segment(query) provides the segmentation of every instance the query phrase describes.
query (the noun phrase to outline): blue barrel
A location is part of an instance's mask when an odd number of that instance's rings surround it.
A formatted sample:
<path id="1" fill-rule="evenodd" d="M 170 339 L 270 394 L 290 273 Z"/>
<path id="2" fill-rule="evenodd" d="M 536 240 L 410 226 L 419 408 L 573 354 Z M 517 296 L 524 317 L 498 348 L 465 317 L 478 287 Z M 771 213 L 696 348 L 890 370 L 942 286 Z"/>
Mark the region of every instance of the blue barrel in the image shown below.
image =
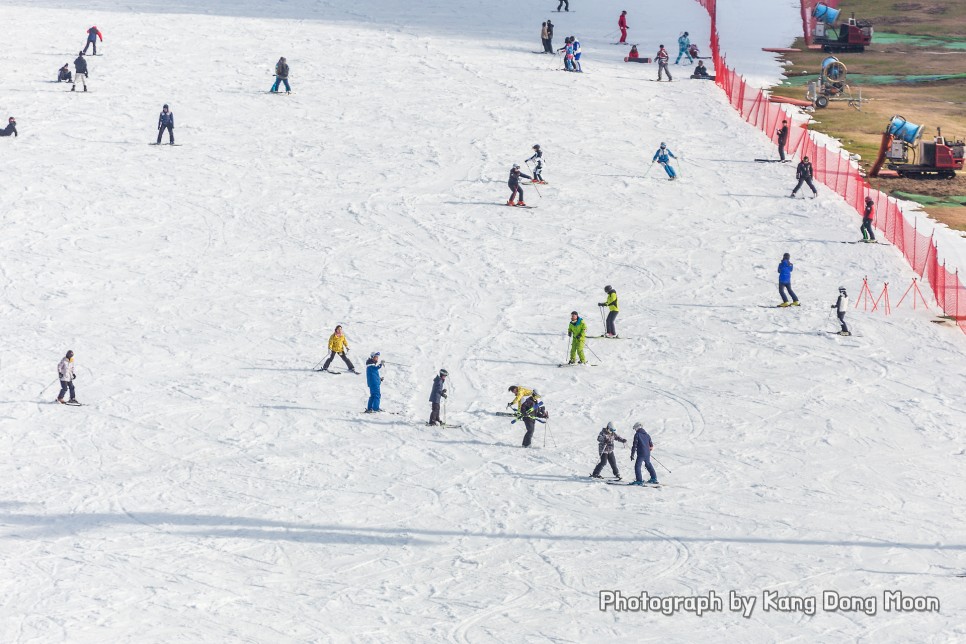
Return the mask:
<path id="1" fill-rule="evenodd" d="M 826 6 L 828 5 L 818 3 L 813 10 L 813 16 L 817 19 L 822 21 L 830 25 L 834 24 L 840 14 L 840 10 Z"/>
<path id="2" fill-rule="evenodd" d="M 923 126 L 914 124 L 897 115 L 893 117 L 889 127 L 889 133 L 893 136 L 911 144 L 915 142 L 921 134 Z"/>

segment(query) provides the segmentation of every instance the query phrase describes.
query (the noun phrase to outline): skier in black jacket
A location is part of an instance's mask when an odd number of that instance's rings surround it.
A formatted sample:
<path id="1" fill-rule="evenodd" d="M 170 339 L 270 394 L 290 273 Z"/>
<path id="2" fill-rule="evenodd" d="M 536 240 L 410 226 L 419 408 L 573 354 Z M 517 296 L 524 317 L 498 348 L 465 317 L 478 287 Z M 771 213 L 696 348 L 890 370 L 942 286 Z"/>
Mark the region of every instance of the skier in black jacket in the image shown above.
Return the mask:
<path id="1" fill-rule="evenodd" d="M 519 416 L 524 422 L 526 430 L 522 445 L 524 447 L 529 448 L 535 428 L 536 418 L 546 419 L 548 414 L 542 402 L 539 401 L 540 395 L 535 389 L 528 398 L 523 403 L 520 409 Z"/>
<path id="2" fill-rule="evenodd" d="M 438 374 L 434 379 L 429 401 L 431 402 L 431 413 L 428 425 L 443 425 L 440 415 L 440 406 L 442 399 L 446 399 L 448 394 L 445 384 L 448 373 L 446 369 L 441 369 Z"/>
<path id="3" fill-rule="evenodd" d="M 14 117 L 9 117 L 8 121 L 8 125 L 4 129 L 0 130 L 0 137 L 6 137 L 11 135 L 18 136 L 16 126 L 16 122 Z"/>
<path id="4" fill-rule="evenodd" d="M 524 196 L 522 188 L 519 183 L 520 177 L 524 177 L 532 180 L 532 177 L 522 172 L 518 164 L 514 164 L 510 172 L 508 182 L 508 186 L 511 190 L 511 196 L 507 203 L 508 206 L 518 206 L 525 207 Z M 519 192 L 519 202 L 513 202 Z"/>
<path id="5" fill-rule="evenodd" d="M 158 127 L 158 135 L 156 144 L 160 145 L 163 133 L 167 129 L 169 136 L 169 144 L 174 146 L 174 138 L 173 131 L 174 123 L 173 112 L 169 112 L 169 106 L 165 103 L 159 116 Z"/>
<path id="6" fill-rule="evenodd" d="M 789 131 L 787 120 L 782 120 L 782 127 L 777 131 L 778 139 L 778 150 L 780 158 L 783 163 L 787 161 L 785 155 L 785 148 L 787 143 Z"/>
<path id="7" fill-rule="evenodd" d="M 82 50 L 74 61 L 75 71 L 74 78 L 72 85 L 71 92 L 75 91 L 78 80 L 82 83 L 84 91 L 88 91 L 86 81 L 88 77 L 88 71 L 87 62 L 84 57 L 84 53 Z"/>
<path id="8" fill-rule="evenodd" d="M 72 82 L 72 75 L 69 69 L 68 63 L 58 70 L 58 82 L 62 82 L 64 81 L 68 82 Z"/>
<path id="9" fill-rule="evenodd" d="M 803 183 L 806 183 L 813 192 L 813 197 L 817 196 L 817 191 L 813 183 L 813 168 L 810 162 L 809 157 L 805 156 L 801 162 L 797 166 L 796 178 L 798 179 L 798 183 L 791 193 L 790 197 L 795 197 L 798 190 L 802 187 Z"/>

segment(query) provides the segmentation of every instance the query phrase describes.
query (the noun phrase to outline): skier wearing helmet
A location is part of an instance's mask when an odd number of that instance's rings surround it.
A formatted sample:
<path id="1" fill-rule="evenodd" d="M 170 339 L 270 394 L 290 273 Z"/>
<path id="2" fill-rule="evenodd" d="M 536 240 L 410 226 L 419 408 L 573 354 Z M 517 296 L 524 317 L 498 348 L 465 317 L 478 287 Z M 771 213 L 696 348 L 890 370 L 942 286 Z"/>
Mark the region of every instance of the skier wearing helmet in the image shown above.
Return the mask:
<path id="1" fill-rule="evenodd" d="M 619 312 L 617 293 L 609 284 L 603 288 L 607 296 L 605 302 L 599 303 L 598 307 L 607 307 L 609 310 L 606 320 L 606 324 L 605 337 L 610 338 L 617 338 L 616 327 L 615 322 Z"/>
<path id="2" fill-rule="evenodd" d="M 575 364 L 576 358 L 579 357 L 580 364 L 584 365 L 588 363 L 585 357 L 584 350 L 586 335 L 586 324 L 576 311 L 572 311 L 571 316 L 571 321 L 568 327 L 568 336 L 571 337 L 571 344 L 568 364 Z"/>
<path id="3" fill-rule="evenodd" d="M 837 310 L 837 316 L 841 326 L 841 330 L 837 333 L 840 335 L 847 336 L 851 335 L 850 331 L 845 321 L 845 316 L 848 309 L 848 297 L 844 286 L 839 286 L 839 294 L 836 303 L 830 307 Z"/>
<path id="4" fill-rule="evenodd" d="M 434 379 L 431 392 L 429 399 L 431 403 L 431 413 L 429 422 L 427 424 L 431 426 L 444 424 L 440 417 L 440 406 L 442 399 L 447 398 L 447 390 L 445 387 L 445 382 L 449 372 L 445 369 L 441 369 L 438 374 Z"/>
<path id="5" fill-rule="evenodd" d="M 532 437 L 535 430 L 535 423 L 538 418 L 545 419 L 549 416 L 540 399 L 541 395 L 534 389 L 521 407 L 518 418 L 523 419 L 526 431 L 522 444 L 523 447 L 528 448 L 531 446 Z"/>
<path id="6" fill-rule="evenodd" d="M 613 475 L 619 482 L 621 478 L 614 453 L 614 440 L 624 443 L 628 442 L 617 434 L 612 422 L 608 422 L 605 428 L 601 430 L 597 438 L 599 455 L 600 460 L 591 474 L 592 478 L 601 478 L 600 473 L 605 465 L 609 462 Z"/>
<path id="7" fill-rule="evenodd" d="M 535 166 L 533 170 L 533 183 L 544 184 L 548 183 L 542 179 L 542 170 L 544 162 L 541 146 L 538 144 L 531 146 L 535 153 L 526 162 L 535 162 Z"/>
<path id="8" fill-rule="evenodd" d="M 664 166 L 665 169 L 670 181 L 675 180 L 677 175 L 670 163 L 670 158 L 677 158 L 670 150 L 664 142 L 662 142 L 652 158 L 652 163 L 657 162 Z"/>
<path id="9" fill-rule="evenodd" d="M 652 484 L 658 484 L 656 473 L 650 461 L 650 455 L 653 445 L 651 438 L 640 422 L 634 424 L 635 435 L 632 443 L 631 456 L 631 460 L 635 460 L 635 481 L 629 485 L 644 485 L 641 469 L 643 464 L 650 475 L 650 479 L 645 483 Z"/>
<path id="10" fill-rule="evenodd" d="M 532 180 L 532 177 L 522 172 L 518 164 L 514 164 L 510 171 L 508 182 L 508 186 L 511 190 L 511 196 L 507 203 L 508 206 L 513 206 L 526 207 L 524 200 L 524 196 L 522 188 L 519 182 L 521 176 Z M 519 194 L 519 201 L 515 202 L 517 194 Z"/>

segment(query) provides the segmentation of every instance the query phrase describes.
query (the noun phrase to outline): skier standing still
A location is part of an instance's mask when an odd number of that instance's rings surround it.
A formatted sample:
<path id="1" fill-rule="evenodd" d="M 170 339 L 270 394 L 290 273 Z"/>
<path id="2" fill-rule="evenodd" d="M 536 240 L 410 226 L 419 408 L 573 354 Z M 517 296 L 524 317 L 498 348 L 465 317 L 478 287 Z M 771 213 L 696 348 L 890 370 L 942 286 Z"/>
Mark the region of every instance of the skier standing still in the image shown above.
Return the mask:
<path id="1" fill-rule="evenodd" d="M 270 91 L 273 93 L 278 93 L 280 83 L 284 84 L 286 92 L 286 94 L 291 94 L 291 88 L 288 80 L 289 72 L 289 67 L 284 57 L 281 56 L 275 67 L 275 73 L 276 79 Z"/>
<path id="2" fill-rule="evenodd" d="M 841 326 L 841 330 L 839 331 L 839 335 L 847 336 L 851 334 L 845 320 L 846 313 L 848 309 L 848 298 L 845 287 L 839 287 L 839 294 L 836 303 L 830 307 L 837 310 L 837 316 Z"/>
<path id="3" fill-rule="evenodd" d="M 429 399 L 431 403 L 431 413 L 428 425 L 432 426 L 444 424 L 440 417 L 440 405 L 443 399 L 447 398 L 447 390 L 445 387 L 445 382 L 449 372 L 442 368 L 434 379 L 431 392 Z"/>
<path id="4" fill-rule="evenodd" d="M 585 365 L 587 361 L 584 353 L 584 349 L 586 337 L 586 324 L 576 311 L 572 311 L 571 316 L 571 321 L 568 327 L 568 335 L 571 339 L 571 343 L 568 364 L 575 364 L 576 358 L 579 357 L 580 364 Z"/>
<path id="5" fill-rule="evenodd" d="M 510 172 L 508 182 L 508 186 L 511 190 L 511 196 L 507 203 L 508 206 L 516 206 L 525 207 L 524 196 L 522 188 L 519 182 L 521 176 L 532 180 L 532 176 L 522 173 L 518 164 L 514 164 Z M 519 195 L 519 203 L 514 201 L 518 193 Z"/>
<path id="6" fill-rule="evenodd" d="M 628 27 L 626 18 L 627 12 L 626 10 L 622 11 L 618 21 L 618 26 L 621 32 L 620 43 L 626 43 Z"/>
<path id="7" fill-rule="evenodd" d="M 335 356 L 339 355 L 344 362 L 351 373 L 357 373 L 347 355 L 349 350 L 349 346 L 341 325 L 337 325 L 334 330 L 328 341 L 327 347 L 330 352 L 330 354 L 322 367 L 321 371 L 327 371 Z"/>
<path id="8" fill-rule="evenodd" d="M 616 327 L 615 322 L 619 312 L 617 293 L 609 284 L 603 289 L 607 295 L 605 302 L 597 304 L 600 307 L 607 307 L 609 310 L 606 320 L 605 327 L 605 337 L 612 338 L 617 338 Z"/>
<path id="9" fill-rule="evenodd" d="M 80 52 L 74 62 L 75 70 L 74 78 L 71 89 L 72 92 L 76 90 L 76 85 L 79 80 L 82 84 L 84 92 L 88 91 L 87 83 L 86 83 L 88 76 L 88 68 L 86 59 L 84 57 L 84 52 Z"/>
<path id="10" fill-rule="evenodd" d="M 652 163 L 657 162 L 664 166 L 665 169 L 670 181 L 674 181 L 677 177 L 676 173 L 670 162 L 670 158 L 678 158 L 667 148 L 666 143 L 662 142 L 652 158 Z"/>
<path id="11" fill-rule="evenodd" d="M 614 444 L 615 440 L 626 444 L 627 440 L 617 435 L 612 423 L 608 422 L 606 427 L 602 429 L 597 438 L 599 455 L 600 460 L 591 474 L 591 478 L 601 478 L 600 473 L 605 465 L 609 462 L 614 477 L 620 482 L 621 478 L 614 453 Z"/>
<path id="12" fill-rule="evenodd" d="M 160 145 L 164 131 L 167 130 L 169 135 L 169 144 L 174 146 L 174 137 L 173 133 L 174 121 L 173 112 L 169 112 L 169 106 L 165 103 L 159 116 L 158 127 L 158 135 L 156 144 Z"/>
<path id="13" fill-rule="evenodd" d="M 782 127 L 777 131 L 778 139 L 778 150 L 780 159 L 783 163 L 787 162 L 785 154 L 785 149 L 787 142 L 789 131 L 787 120 L 782 120 Z"/>
<path id="14" fill-rule="evenodd" d="M 380 352 L 373 352 L 370 356 L 366 363 L 367 385 L 370 393 L 367 406 L 366 413 L 373 413 L 380 412 L 381 392 L 381 384 L 383 379 L 379 373 L 383 366 L 380 362 Z"/>
<path id="15" fill-rule="evenodd" d="M 60 391 L 57 397 L 57 402 L 64 404 L 79 404 L 75 396 L 75 389 L 72 381 L 76 378 L 74 367 L 74 351 L 68 350 L 65 356 L 60 362 L 57 369 L 61 387 Z M 70 399 L 65 403 L 62 396 L 69 391 L 70 395 Z"/>
<path id="16" fill-rule="evenodd" d="M 531 446 L 532 438 L 535 428 L 536 418 L 544 419 L 548 418 L 548 413 L 540 400 L 540 395 L 535 389 L 528 398 L 523 403 L 521 407 L 519 416 L 524 422 L 526 430 L 522 444 L 523 447 L 528 448 Z"/>
<path id="17" fill-rule="evenodd" d="M 630 485 L 644 485 L 641 469 L 643 464 L 650 475 L 649 484 L 658 484 L 656 473 L 650 461 L 650 453 L 653 448 L 653 444 L 649 435 L 640 422 L 634 424 L 635 435 L 632 443 L 631 454 L 631 460 L 635 460 L 635 481 Z"/>
<path id="18" fill-rule="evenodd" d="M 877 242 L 872 227 L 874 219 L 874 214 L 875 210 L 874 205 L 874 200 L 868 196 L 865 199 L 865 208 L 863 214 L 863 219 L 861 229 L 863 237 L 863 241 L 868 242 Z"/>
<path id="19" fill-rule="evenodd" d="M 669 82 L 673 80 L 668 67 L 669 54 L 662 43 L 655 57 L 655 61 L 659 64 L 659 73 L 657 81 L 662 81 L 662 74 L 667 74 L 668 80 Z"/>
<path id="20" fill-rule="evenodd" d="M 783 302 L 778 307 L 800 306 L 800 302 L 791 287 L 791 275 L 793 271 L 793 265 L 790 261 L 790 253 L 784 253 L 783 258 L 778 267 L 777 271 L 779 275 L 779 292 Z M 792 302 L 789 304 L 785 291 L 791 296 Z"/>

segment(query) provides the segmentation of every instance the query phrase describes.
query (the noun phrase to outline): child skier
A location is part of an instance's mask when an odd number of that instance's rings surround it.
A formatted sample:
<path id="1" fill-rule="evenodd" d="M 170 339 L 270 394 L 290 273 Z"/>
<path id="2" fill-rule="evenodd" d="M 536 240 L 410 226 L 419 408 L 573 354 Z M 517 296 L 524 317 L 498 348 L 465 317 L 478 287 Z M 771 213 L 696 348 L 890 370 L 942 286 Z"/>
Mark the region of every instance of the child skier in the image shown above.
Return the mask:
<path id="1" fill-rule="evenodd" d="M 521 172 L 519 164 L 514 164 L 511 169 L 508 181 L 508 186 L 511 190 L 511 196 L 507 203 L 508 206 L 515 206 L 526 207 L 524 200 L 524 196 L 522 188 L 519 182 L 521 176 L 532 180 L 533 178 L 529 175 Z M 513 201 L 519 193 L 519 202 Z"/>
<path id="2" fill-rule="evenodd" d="M 289 72 L 289 67 L 284 57 L 281 56 L 275 67 L 275 75 L 276 79 L 270 91 L 273 93 L 278 93 L 280 83 L 284 84 L 286 90 L 286 94 L 291 94 L 291 88 L 288 80 Z"/>
<path id="3" fill-rule="evenodd" d="M 678 39 L 679 51 L 675 64 L 680 64 L 681 57 L 684 56 L 688 59 L 688 64 L 693 64 L 693 60 L 690 51 L 691 44 L 689 38 L 689 34 L 686 30 Z"/>
<path id="4" fill-rule="evenodd" d="M 565 46 L 557 50 L 564 52 L 564 57 L 565 71 L 573 72 L 576 71 L 574 60 L 575 60 L 574 56 L 573 37 L 571 36 L 565 38 Z"/>
<path id="5" fill-rule="evenodd" d="M 157 145 L 160 145 L 163 133 L 167 129 L 169 136 L 169 144 L 174 146 L 174 138 L 173 131 L 174 123 L 173 112 L 169 112 L 169 106 L 165 103 L 159 116 L 158 127 Z"/>
<path id="6" fill-rule="evenodd" d="M 605 337 L 610 338 L 617 338 L 615 322 L 619 312 L 617 293 L 609 284 L 603 288 L 607 296 L 605 302 L 597 304 L 600 307 L 607 307 L 609 310 L 606 320 L 605 327 Z"/>
<path id="7" fill-rule="evenodd" d="M 88 47 L 93 46 L 93 55 L 97 55 L 96 49 L 98 37 L 103 42 L 103 36 L 96 26 L 93 26 L 87 30 L 88 38 L 83 53 L 87 54 Z"/>
<path id="8" fill-rule="evenodd" d="M 512 409 L 515 405 L 518 411 L 520 411 L 524 399 L 532 394 L 534 390 L 523 387 L 514 385 L 508 388 L 509 392 L 514 393 L 515 397 L 513 401 L 507 403 L 506 407 Z"/>
<path id="9" fill-rule="evenodd" d="M 836 303 L 830 307 L 837 310 L 837 316 L 841 325 L 841 329 L 838 333 L 839 335 L 848 336 L 852 335 L 845 321 L 845 317 L 848 307 L 848 297 L 844 286 L 839 286 L 839 294 Z"/>
<path id="10" fill-rule="evenodd" d="M 659 149 L 655 153 L 652 159 L 652 163 L 657 162 L 663 165 L 671 182 L 677 178 L 675 170 L 670 164 L 670 158 L 676 158 L 676 156 L 667 148 L 666 143 L 662 142 Z"/>
<path id="11" fill-rule="evenodd" d="M 793 270 L 793 265 L 790 261 L 790 253 L 784 253 L 783 258 L 778 267 L 777 271 L 779 275 L 779 292 L 783 302 L 778 306 L 783 308 L 790 306 L 800 306 L 800 302 L 791 287 L 791 274 Z M 793 300 L 789 303 L 785 293 L 786 290 Z"/>
<path id="12" fill-rule="evenodd" d="M 600 473 L 605 465 L 609 463 L 611 467 L 613 475 L 617 481 L 621 480 L 614 452 L 614 444 L 615 440 L 619 441 L 626 444 L 627 440 L 617 435 L 612 423 L 608 422 L 606 427 L 602 429 L 597 438 L 598 443 L 599 461 L 595 468 L 590 476 L 593 478 L 601 478 Z"/>
<path id="13" fill-rule="evenodd" d="M 662 43 L 655 57 L 655 61 L 659 64 L 659 73 L 657 81 L 662 81 L 662 75 L 666 73 L 669 82 L 673 80 L 668 67 L 669 54 Z"/>
<path id="14" fill-rule="evenodd" d="M 650 453 L 653 448 L 653 444 L 649 435 L 640 422 L 634 424 L 633 428 L 635 432 L 631 450 L 631 460 L 635 460 L 635 481 L 630 485 L 644 485 L 641 469 L 642 463 L 650 475 L 650 479 L 645 483 L 652 484 L 658 484 L 656 473 L 650 461 Z"/>
<path id="15" fill-rule="evenodd" d="M 366 363 L 367 385 L 370 393 L 367 406 L 366 413 L 373 413 L 380 412 L 381 392 L 381 384 L 383 379 L 379 373 L 383 366 L 380 362 L 381 353 L 373 351 Z"/>
<path id="16" fill-rule="evenodd" d="M 442 368 L 434 379 L 429 400 L 431 403 L 431 413 L 429 422 L 427 424 L 431 426 L 444 424 L 440 417 L 440 406 L 442 399 L 447 398 L 447 390 L 445 387 L 445 382 L 448 375 L 448 371 Z"/>
<path id="17" fill-rule="evenodd" d="M 76 90 L 76 84 L 79 80 L 82 84 L 84 92 L 88 92 L 86 81 L 88 77 L 88 69 L 86 60 L 84 57 L 84 53 L 82 50 L 74 61 L 75 71 L 74 78 L 71 89 L 72 92 Z"/>
<path id="18" fill-rule="evenodd" d="M 535 143 L 532 147 L 534 154 L 526 162 L 535 162 L 535 166 L 533 170 L 533 176 L 532 183 L 544 184 L 548 183 L 542 179 L 542 170 L 544 162 L 541 146 Z"/>
<path id="19" fill-rule="evenodd" d="M 576 310 L 571 312 L 571 321 L 568 327 L 568 336 L 571 337 L 571 344 L 569 356 L 569 364 L 575 364 L 576 357 L 579 357 L 580 364 L 584 365 L 588 363 L 585 357 L 584 350 L 586 335 L 586 325 Z"/>
<path id="20" fill-rule="evenodd" d="M 540 399 L 540 395 L 535 389 L 521 406 L 518 418 L 523 420 L 526 430 L 522 444 L 523 447 L 528 448 L 531 446 L 532 437 L 535 430 L 535 423 L 538 418 L 543 419 L 548 418 L 548 413 Z"/>
<path id="21" fill-rule="evenodd" d="M 861 230 L 863 237 L 863 241 L 870 243 L 875 243 L 876 241 L 872 226 L 873 225 L 875 208 L 873 199 L 868 195 L 865 199 L 865 206 Z"/>
<path id="22" fill-rule="evenodd" d="M 337 325 L 329 339 L 327 347 L 330 352 L 329 357 L 323 365 L 321 371 L 328 371 L 330 365 L 336 355 L 339 355 L 346 365 L 351 373 L 357 373 L 347 355 L 349 347 L 341 325 Z"/>
<path id="23" fill-rule="evenodd" d="M 74 351 L 68 350 L 65 356 L 59 363 L 57 368 L 58 372 L 58 376 L 61 384 L 61 390 L 57 397 L 57 402 L 64 404 L 80 404 L 76 399 L 73 381 L 76 377 L 74 369 Z M 66 403 L 63 399 L 64 394 L 69 391 L 70 398 Z"/>
<path id="24" fill-rule="evenodd" d="M 805 156 L 797 166 L 796 175 L 798 182 L 790 196 L 792 199 L 805 182 L 813 192 L 813 198 L 817 196 L 817 191 L 813 183 L 813 168 L 808 156 Z"/>

